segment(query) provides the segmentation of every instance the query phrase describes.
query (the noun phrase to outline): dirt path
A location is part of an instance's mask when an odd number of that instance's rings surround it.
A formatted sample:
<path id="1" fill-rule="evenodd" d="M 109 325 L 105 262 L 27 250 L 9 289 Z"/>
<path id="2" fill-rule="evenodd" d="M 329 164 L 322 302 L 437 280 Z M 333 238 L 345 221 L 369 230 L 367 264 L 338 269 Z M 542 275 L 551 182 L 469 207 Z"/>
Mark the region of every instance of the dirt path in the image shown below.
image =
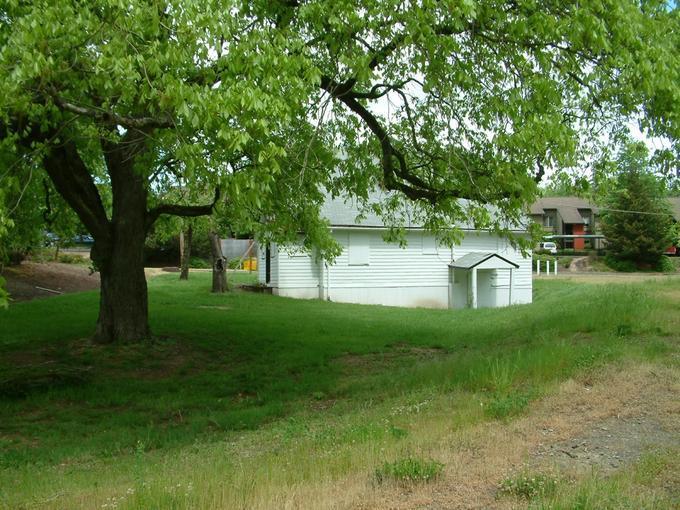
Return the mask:
<path id="1" fill-rule="evenodd" d="M 611 369 L 601 372 L 595 380 L 571 380 L 563 384 L 556 395 L 534 405 L 527 416 L 504 425 L 498 422 L 485 424 L 468 431 L 455 434 L 442 443 L 438 460 L 445 464 L 445 473 L 441 480 L 432 485 L 413 488 L 395 487 L 366 491 L 364 501 L 352 508 L 359 509 L 496 509 L 517 508 L 517 502 L 508 498 L 498 498 L 498 485 L 504 478 L 524 472 L 558 473 L 569 478 L 577 478 L 595 468 L 605 475 L 636 461 L 649 448 L 680 445 L 680 380 L 671 370 L 652 366 L 638 366 L 616 371 Z M 669 490 L 680 491 L 680 481 L 676 478 Z"/>
<path id="2" fill-rule="evenodd" d="M 571 262 L 569 266 L 568 271 L 572 273 L 587 271 L 591 269 L 588 266 L 588 256 L 582 257 L 575 257 Z"/>
<path id="3" fill-rule="evenodd" d="M 65 264 L 56 262 L 40 263 L 25 261 L 19 265 L 4 268 L 3 276 L 7 282 L 6 287 L 13 301 L 25 301 L 38 298 L 52 297 L 61 294 L 95 289 L 99 288 L 99 273 L 91 274 L 87 265 L 73 264 Z"/>
<path id="4" fill-rule="evenodd" d="M 98 289 L 100 285 L 99 273 L 91 273 L 89 267 L 84 264 L 67 264 L 55 262 L 38 263 L 24 260 L 20 265 L 5 267 L 2 275 L 6 280 L 6 286 L 12 301 L 18 302 L 50 297 L 63 294 Z M 147 278 L 152 277 L 165 272 L 165 268 L 144 268 Z"/>

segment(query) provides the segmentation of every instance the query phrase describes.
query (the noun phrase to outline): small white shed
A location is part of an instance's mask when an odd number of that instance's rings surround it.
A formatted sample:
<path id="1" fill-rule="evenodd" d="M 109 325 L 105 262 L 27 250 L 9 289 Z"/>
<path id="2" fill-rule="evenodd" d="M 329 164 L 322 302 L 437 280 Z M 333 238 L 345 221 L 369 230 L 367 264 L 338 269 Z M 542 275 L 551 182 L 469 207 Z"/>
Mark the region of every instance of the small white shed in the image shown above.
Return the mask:
<path id="1" fill-rule="evenodd" d="M 342 252 L 333 262 L 322 260 L 295 247 L 285 247 L 272 244 L 259 250 L 258 270 L 260 283 L 271 288 L 273 294 L 297 298 L 316 298 L 341 302 L 412 307 L 451 308 L 476 307 L 496 307 L 532 302 L 531 254 L 524 255 L 507 240 L 491 232 L 475 230 L 471 225 L 459 225 L 464 234 L 460 244 L 452 248 L 438 245 L 435 238 L 419 225 L 406 225 L 406 247 L 384 241 L 383 236 L 387 228 L 379 217 L 371 213 L 360 215 L 358 207 L 350 201 L 335 198 L 324 205 L 321 213 L 329 220 L 331 233 L 342 248 Z M 521 235 L 527 231 L 517 228 L 514 233 Z"/>
<path id="2" fill-rule="evenodd" d="M 519 269 L 520 265 L 496 253 L 480 252 L 471 252 L 458 259 L 450 264 L 451 272 L 451 291 L 450 302 L 453 308 L 463 308 L 494 307 L 512 304 L 513 270 Z M 508 277 L 507 303 L 500 303 L 498 293 L 491 282 L 498 279 L 498 272 L 506 272 Z"/>

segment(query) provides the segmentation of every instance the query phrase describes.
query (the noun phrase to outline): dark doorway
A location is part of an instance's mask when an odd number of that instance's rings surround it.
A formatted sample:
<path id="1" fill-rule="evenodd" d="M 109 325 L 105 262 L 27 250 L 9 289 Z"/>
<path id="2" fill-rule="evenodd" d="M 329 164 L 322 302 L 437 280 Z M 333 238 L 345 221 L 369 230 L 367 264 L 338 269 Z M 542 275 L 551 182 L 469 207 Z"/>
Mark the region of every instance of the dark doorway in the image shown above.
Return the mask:
<path id="1" fill-rule="evenodd" d="M 267 284 L 269 284 L 271 280 L 271 251 L 270 246 L 268 243 L 266 247 L 265 262 L 265 280 Z"/>
<path id="2" fill-rule="evenodd" d="M 573 249 L 574 247 L 574 240 L 569 238 L 568 239 L 564 239 L 563 244 L 564 248 L 567 249 Z M 565 224 L 563 233 L 566 235 L 573 235 L 573 224 Z"/>

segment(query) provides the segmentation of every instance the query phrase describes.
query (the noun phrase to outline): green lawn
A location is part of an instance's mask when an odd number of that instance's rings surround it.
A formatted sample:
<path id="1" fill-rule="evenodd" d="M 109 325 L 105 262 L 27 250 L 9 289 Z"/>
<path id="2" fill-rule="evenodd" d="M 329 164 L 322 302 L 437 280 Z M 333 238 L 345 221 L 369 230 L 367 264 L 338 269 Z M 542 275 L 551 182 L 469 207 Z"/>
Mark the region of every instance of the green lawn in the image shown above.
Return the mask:
<path id="1" fill-rule="evenodd" d="M 445 402 L 457 410 L 450 419 L 458 426 L 520 414 L 529 402 L 549 392 L 554 385 L 579 371 L 623 358 L 668 361 L 676 352 L 678 303 L 657 296 L 672 289 L 672 283 L 596 286 L 546 280 L 535 282 L 534 304 L 494 310 L 459 311 L 391 308 L 295 300 L 238 291 L 220 296 L 208 293 L 210 274 L 201 273 L 182 283 L 172 274 L 149 280 L 151 325 L 157 340 L 148 345 L 94 346 L 87 339 L 96 318 L 98 293 L 89 292 L 12 305 L 0 314 L 0 507 L 95 508 L 109 503 L 118 494 L 117 508 L 256 507 L 282 487 L 345 475 L 356 467 L 380 458 L 379 448 L 398 448 L 402 435 L 411 434 L 403 416 L 388 410 L 431 402 Z M 280 468 L 282 454 L 296 460 L 296 470 Z M 371 447 L 371 456 L 354 450 L 357 444 Z M 326 449 L 336 452 L 332 462 L 323 460 Z M 167 489 L 179 483 L 177 491 Z"/>

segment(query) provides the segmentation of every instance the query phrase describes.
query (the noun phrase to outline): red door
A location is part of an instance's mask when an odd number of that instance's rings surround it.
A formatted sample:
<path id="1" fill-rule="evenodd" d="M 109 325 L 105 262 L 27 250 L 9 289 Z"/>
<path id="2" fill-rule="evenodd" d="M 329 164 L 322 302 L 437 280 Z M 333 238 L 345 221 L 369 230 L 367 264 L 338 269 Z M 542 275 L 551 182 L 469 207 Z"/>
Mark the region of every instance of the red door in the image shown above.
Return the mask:
<path id="1" fill-rule="evenodd" d="M 585 224 L 573 224 L 573 235 L 585 235 Z M 585 246 L 585 238 L 574 238 L 574 246 L 573 244 L 575 250 L 584 250 Z"/>

